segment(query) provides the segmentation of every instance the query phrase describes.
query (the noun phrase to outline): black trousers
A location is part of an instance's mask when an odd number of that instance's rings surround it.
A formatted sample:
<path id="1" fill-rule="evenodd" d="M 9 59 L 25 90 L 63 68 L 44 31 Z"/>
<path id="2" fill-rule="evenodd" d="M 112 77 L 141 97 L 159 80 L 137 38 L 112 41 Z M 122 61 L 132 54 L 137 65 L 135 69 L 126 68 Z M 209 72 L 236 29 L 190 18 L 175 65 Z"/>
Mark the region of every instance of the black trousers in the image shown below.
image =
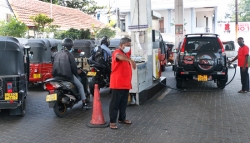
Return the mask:
<path id="1" fill-rule="evenodd" d="M 241 79 L 242 89 L 241 90 L 245 91 L 249 91 L 249 77 L 248 68 L 247 66 L 244 72 L 242 67 L 240 67 L 240 71 Z"/>
<path id="2" fill-rule="evenodd" d="M 128 99 L 129 90 L 112 89 L 112 97 L 109 108 L 110 123 L 116 123 L 117 119 L 118 112 L 119 110 L 119 116 L 118 120 L 120 121 L 124 121 L 126 118 L 126 110 Z"/>

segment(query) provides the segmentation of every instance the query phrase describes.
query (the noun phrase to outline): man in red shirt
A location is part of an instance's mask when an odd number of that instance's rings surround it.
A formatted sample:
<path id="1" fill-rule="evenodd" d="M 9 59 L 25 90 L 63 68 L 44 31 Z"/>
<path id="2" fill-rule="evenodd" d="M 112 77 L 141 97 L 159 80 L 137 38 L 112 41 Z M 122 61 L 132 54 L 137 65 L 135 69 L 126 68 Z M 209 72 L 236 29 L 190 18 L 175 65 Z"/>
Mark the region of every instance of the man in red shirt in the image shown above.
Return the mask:
<path id="1" fill-rule="evenodd" d="M 241 77 L 242 89 L 237 93 L 245 93 L 249 91 L 249 82 L 248 65 L 249 48 L 249 47 L 244 44 L 244 39 L 241 37 L 238 38 L 238 43 L 240 47 L 239 46 L 238 55 L 231 61 L 229 62 L 231 63 L 237 59 L 238 59 L 238 66 L 240 67 L 240 71 Z"/>
<path id="2" fill-rule="evenodd" d="M 128 38 L 123 38 L 120 40 L 120 44 L 119 48 L 114 51 L 112 55 L 112 63 L 110 81 L 110 89 L 112 89 L 112 97 L 109 108 L 110 126 L 111 129 L 116 129 L 118 128 L 116 124 L 118 111 L 119 111 L 119 115 L 118 120 L 119 123 L 129 124 L 133 123 L 131 121 L 126 119 L 126 110 L 128 99 L 129 90 L 132 88 L 131 82 L 132 76 L 132 72 L 131 65 L 134 70 L 136 66 L 135 62 L 130 59 L 127 54 L 130 50 L 131 44 L 131 40 Z"/>

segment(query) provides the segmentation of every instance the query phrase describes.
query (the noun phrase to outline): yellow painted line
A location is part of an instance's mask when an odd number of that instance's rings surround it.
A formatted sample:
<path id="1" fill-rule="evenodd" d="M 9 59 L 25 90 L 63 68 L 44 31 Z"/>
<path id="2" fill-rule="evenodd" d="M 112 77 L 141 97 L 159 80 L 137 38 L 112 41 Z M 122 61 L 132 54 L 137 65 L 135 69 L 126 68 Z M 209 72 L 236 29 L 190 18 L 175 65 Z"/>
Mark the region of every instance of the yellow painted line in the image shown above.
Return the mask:
<path id="1" fill-rule="evenodd" d="M 162 100 L 172 89 L 169 88 L 156 99 L 158 100 Z"/>

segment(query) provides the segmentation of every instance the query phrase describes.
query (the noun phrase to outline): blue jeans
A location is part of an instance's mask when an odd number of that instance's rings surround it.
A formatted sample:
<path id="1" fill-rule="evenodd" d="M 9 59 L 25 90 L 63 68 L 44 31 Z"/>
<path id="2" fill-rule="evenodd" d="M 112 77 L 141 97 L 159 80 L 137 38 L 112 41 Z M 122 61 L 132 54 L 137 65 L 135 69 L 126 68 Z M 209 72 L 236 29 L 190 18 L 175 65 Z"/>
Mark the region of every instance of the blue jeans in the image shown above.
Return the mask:
<path id="1" fill-rule="evenodd" d="M 86 98 L 84 91 L 83 85 L 82 84 L 75 75 L 73 75 L 74 79 L 74 83 L 76 87 L 77 87 L 80 94 L 82 100 L 85 100 Z"/>

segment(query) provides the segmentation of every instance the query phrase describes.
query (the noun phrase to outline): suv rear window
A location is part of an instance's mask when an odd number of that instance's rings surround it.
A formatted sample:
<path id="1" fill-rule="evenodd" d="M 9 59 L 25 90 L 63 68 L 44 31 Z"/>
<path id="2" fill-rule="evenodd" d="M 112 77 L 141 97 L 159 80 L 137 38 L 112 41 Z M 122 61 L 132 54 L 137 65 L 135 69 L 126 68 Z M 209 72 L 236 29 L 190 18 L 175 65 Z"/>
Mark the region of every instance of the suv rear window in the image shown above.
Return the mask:
<path id="1" fill-rule="evenodd" d="M 193 37 L 191 38 L 187 38 L 186 40 L 185 51 L 189 53 L 197 52 L 203 50 L 207 50 L 211 51 L 218 52 L 219 48 L 220 50 L 220 45 L 217 38 L 211 37 Z"/>

